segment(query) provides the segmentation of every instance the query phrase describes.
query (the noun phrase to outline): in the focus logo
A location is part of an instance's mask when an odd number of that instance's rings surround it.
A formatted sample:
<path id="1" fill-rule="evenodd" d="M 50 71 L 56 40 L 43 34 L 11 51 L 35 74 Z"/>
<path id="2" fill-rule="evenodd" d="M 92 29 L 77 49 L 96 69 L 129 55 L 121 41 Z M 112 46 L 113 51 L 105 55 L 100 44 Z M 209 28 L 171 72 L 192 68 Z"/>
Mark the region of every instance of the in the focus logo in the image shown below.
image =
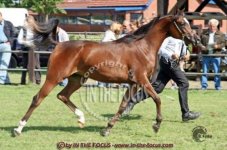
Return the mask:
<path id="1" fill-rule="evenodd" d="M 201 126 L 199 126 L 195 127 L 192 131 L 192 133 L 193 139 L 197 142 L 201 142 L 205 141 L 206 138 L 212 138 L 212 135 L 207 134 L 207 129 L 205 127 Z"/>
<path id="2" fill-rule="evenodd" d="M 88 113 L 97 119 L 101 120 L 105 120 L 105 121 L 110 119 L 110 116 L 104 116 L 100 114 L 94 109 L 92 109 L 92 106 L 96 106 L 98 105 L 103 107 L 103 104 L 112 103 L 120 104 L 121 101 L 124 94 L 126 90 L 125 88 L 109 88 L 111 87 L 103 88 L 95 88 L 92 86 L 84 86 L 86 87 L 79 91 L 80 100 L 83 106 Z M 86 81 L 91 75 L 100 71 L 102 72 L 103 71 L 108 70 L 116 72 L 122 72 L 127 71 L 127 67 L 125 64 L 121 64 L 121 62 L 116 61 L 110 61 L 106 60 L 106 61 L 101 62 L 89 68 L 84 74 L 83 78 L 81 78 L 81 85 L 85 83 L 83 82 Z M 133 75 L 134 74 L 130 75 L 133 76 Z"/>
<path id="3" fill-rule="evenodd" d="M 79 95 L 81 103 L 84 108 L 90 115 L 99 120 L 107 121 L 109 120 L 111 116 L 107 116 L 100 114 L 100 112 L 95 109 L 94 106 L 100 107 L 101 109 L 105 105 L 109 106 L 107 105 L 109 104 L 113 105 L 118 104 L 116 105 L 117 107 L 120 103 L 124 94 L 126 89 L 124 88 L 97 88 L 91 87 L 87 86 L 89 87 L 84 87 L 83 90 L 80 90 Z M 114 109 L 111 111 L 114 112 Z M 111 110 L 111 108 L 108 109 Z"/>

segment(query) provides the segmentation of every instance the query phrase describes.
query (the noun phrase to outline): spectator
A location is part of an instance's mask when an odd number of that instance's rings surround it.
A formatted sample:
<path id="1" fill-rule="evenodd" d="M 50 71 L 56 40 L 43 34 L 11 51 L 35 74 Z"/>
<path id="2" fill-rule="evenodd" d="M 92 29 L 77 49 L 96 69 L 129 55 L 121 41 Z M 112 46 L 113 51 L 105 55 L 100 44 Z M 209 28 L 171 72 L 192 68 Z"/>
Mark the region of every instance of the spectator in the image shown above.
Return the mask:
<path id="1" fill-rule="evenodd" d="M 121 35 L 120 34 L 119 38 L 124 37 L 124 36 L 132 33 L 132 28 L 130 26 L 130 21 L 126 20 L 124 20 L 122 26 L 123 29 Z"/>
<path id="2" fill-rule="evenodd" d="M 210 19 L 208 25 L 208 30 L 201 34 L 201 43 L 203 44 L 202 49 L 202 53 L 205 54 L 220 54 L 222 49 L 225 45 L 225 39 L 224 34 L 220 31 L 218 29 L 219 21 L 215 19 Z M 208 86 L 207 81 L 207 74 L 209 70 L 209 66 L 212 65 L 214 69 L 214 73 L 216 73 L 215 78 L 214 76 L 215 88 L 216 90 L 220 90 L 221 88 L 221 80 L 220 75 L 218 75 L 216 74 L 220 72 L 220 67 L 221 59 L 220 57 L 206 56 L 205 55 L 202 59 L 202 65 L 203 73 L 204 73 L 201 78 L 201 88 L 202 90 L 206 90 Z"/>
<path id="3" fill-rule="evenodd" d="M 108 30 L 106 31 L 102 40 L 102 42 L 108 42 L 116 40 L 119 35 L 121 32 L 122 28 L 121 24 L 117 23 L 118 22 L 113 22 Z M 101 87 L 109 87 L 112 85 L 109 83 L 98 82 L 98 86 Z"/>
<path id="4" fill-rule="evenodd" d="M 117 23 L 118 22 L 113 22 L 108 30 L 106 31 L 102 40 L 102 42 L 108 42 L 116 40 L 119 35 L 121 32 L 121 24 Z"/>
<path id="5" fill-rule="evenodd" d="M 169 81 L 171 78 L 175 82 L 177 83 L 179 92 L 179 100 L 181 108 L 182 116 L 182 120 L 184 121 L 193 120 L 199 117 L 201 113 L 193 112 L 189 111 L 188 102 L 188 98 L 187 94 L 189 85 L 188 81 L 184 73 L 180 68 L 179 66 L 179 62 L 182 58 L 184 60 L 188 60 L 190 56 L 189 52 L 186 48 L 184 41 L 171 37 L 167 37 L 162 44 L 159 52 L 160 58 L 159 62 L 160 66 L 160 70 L 159 72 L 156 80 L 152 85 L 157 93 L 161 93 L 166 85 Z M 133 109 L 134 105 L 144 100 L 150 96 L 143 90 L 140 90 L 140 91 L 136 93 L 132 99 L 130 99 L 126 108 L 123 114 L 127 114 Z"/>
<path id="6" fill-rule="evenodd" d="M 22 50 L 26 52 L 28 52 L 30 50 L 35 49 L 35 47 L 33 43 L 33 36 L 34 36 L 32 31 L 32 27 L 35 21 L 34 17 L 32 16 L 28 16 L 25 21 L 24 23 L 24 27 L 19 31 L 18 38 L 18 43 L 22 45 Z M 23 62 L 23 68 L 25 69 L 29 68 L 28 67 L 29 56 L 28 53 L 23 53 L 22 64 Z M 34 61 L 33 59 L 35 65 L 35 69 L 40 69 L 40 65 L 39 54 L 35 53 L 34 56 Z M 41 72 L 39 71 L 35 71 L 35 80 L 36 84 L 40 84 L 41 82 Z M 22 85 L 25 85 L 26 83 L 26 77 L 27 71 L 22 71 L 21 82 Z"/>
<path id="7" fill-rule="evenodd" d="M 136 31 L 139 27 L 139 22 L 136 20 L 135 20 L 130 23 L 131 31 L 132 32 Z"/>
<path id="8" fill-rule="evenodd" d="M 149 19 L 145 18 L 143 18 L 140 22 L 140 26 L 142 26 L 148 23 L 149 23 Z"/>
<path id="9" fill-rule="evenodd" d="M 11 53 L 7 52 L 1 52 L 4 51 L 11 51 L 11 44 L 13 41 L 14 32 L 14 28 L 13 24 L 9 21 L 3 19 L 2 13 L 0 11 L 0 69 L 8 69 L 11 57 Z M 10 80 L 8 75 L 8 71 L 6 70 L 0 70 L 0 84 L 10 84 Z"/>
<path id="10" fill-rule="evenodd" d="M 66 31 L 59 27 L 57 27 L 56 34 L 56 39 L 54 39 L 58 42 L 60 42 L 69 41 L 69 37 Z M 67 78 L 65 79 L 61 82 L 58 84 L 61 86 L 66 86 L 68 82 L 68 79 Z"/>

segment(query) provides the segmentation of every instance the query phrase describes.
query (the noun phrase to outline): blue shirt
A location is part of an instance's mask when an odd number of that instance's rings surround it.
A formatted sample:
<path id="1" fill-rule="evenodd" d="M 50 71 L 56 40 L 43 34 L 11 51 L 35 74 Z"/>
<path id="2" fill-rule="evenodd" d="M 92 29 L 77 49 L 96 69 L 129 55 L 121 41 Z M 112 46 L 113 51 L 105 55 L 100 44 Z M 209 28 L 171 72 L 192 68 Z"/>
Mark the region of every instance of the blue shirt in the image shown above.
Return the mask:
<path id="1" fill-rule="evenodd" d="M 0 24 L 0 42 L 4 42 L 8 41 L 8 40 L 4 32 L 4 21 L 3 19 L 1 23 L 3 24 Z"/>

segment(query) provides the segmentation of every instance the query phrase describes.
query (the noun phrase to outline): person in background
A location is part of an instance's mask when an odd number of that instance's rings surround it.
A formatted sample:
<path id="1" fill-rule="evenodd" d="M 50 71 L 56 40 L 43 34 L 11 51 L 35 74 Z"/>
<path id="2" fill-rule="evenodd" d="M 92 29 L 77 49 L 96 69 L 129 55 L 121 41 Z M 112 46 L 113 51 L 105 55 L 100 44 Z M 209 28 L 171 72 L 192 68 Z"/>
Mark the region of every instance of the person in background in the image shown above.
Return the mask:
<path id="1" fill-rule="evenodd" d="M 58 26 L 56 32 L 56 39 L 54 39 L 58 42 L 70 41 L 69 40 L 69 36 L 65 30 L 64 30 Z M 58 84 L 61 86 L 66 86 L 68 82 L 68 79 L 67 78 L 65 79 L 61 82 Z"/>
<path id="2" fill-rule="evenodd" d="M 131 31 L 132 32 L 136 31 L 139 27 L 139 22 L 136 20 L 135 20 L 130 23 Z"/>
<path id="3" fill-rule="evenodd" d="M 102 40 L 102 42 L 110 42 L 116 40 L 119 36 L 121 32 L 122 28 L 122 25 L 121 24 L 117 22 L 113 22 L 110 26 L 108 30 L 106 32 L 105 30 L 104 36 Z M 99 82 L 97 83 L 98 87 L 109 87 L 112 85 L 109 83 Z"/>
<path id="4" fill-rule="evenodd" d="M 117 22 L 113 22 L 110 26 L 110 27 L 106 32 L 105 30 L 104 36 L 102 40 L 102 42 L 108 42 L 116 40 L 121 32 L 122 25 L 121 24 Z"/>
<path id="5" fill-rule="evenodd" d="M 149 23 L 149 19 L 145 18 L 144 18 L 140 21 L 140 25 L 138 26 L 142 26 L 148 23 Z"/>
<path id="6" fill-rule="evenodd" d="M 151 84 L 154 88 L 154 89 L 158 94 L 162 92 L 166 85 L 169 81 L 171 78 L 178 86 L 179 100 L 181 108 L 182 116 L 182 121 L 185 121 L 197 119 L 200 115 L 200 113 L 196 112 L 189 111 L 188 100 L 188 94 L 187 96 L 189 84 L 184 72 L 180 69 L 179 65 L 179 61 L 182 60 L 188 60 L 190 56 L 190 52 L 188 51 L 184 42 L 184 41 L 171 37 L 167 37 L 163 42 L 160 48 L 159 53 L 160 58 L 159 62 L 160 66 L 160 70 L 157 77 L 156 81 Z M 124 115 L 128 114 L 133 108 L 136 104 L 144 100 L 150 96 L 142 89 L 136 93 L 129 101 L 127 106 L 123 114 Z"/>
<path id="7" fill-rule="evenodd" d="M 125 36 L 132 33 L 132 28 L 130 26 L 130 21 L 126 20 L 124 20 L 122 24 L 122 28 L 123 28 L 122 32 L 119 37 L 120 38 L 124 37 Z"/>
<path id="8" fill-rule="evenodd" d="M 17 40 L 18 40 L 18 43 L 22 45 L 22 49 L 23 51 L 28 52 L 29 50 L 36 49 L 35 45 L 34 47 L 33 38 L 34 36 L 32 30 L 33 24 L 35 21 L 34 17 L 32 16 L 28 16 L 24 22 L 24 26 L 19 32 Z M 23 62 L 23 69 L 27 69 L 28 67 L 29 58 L 29 54 L 27 53 L 23 53 L 22 64 Z M 39 54 L 35 53 L 34 56 L 34 61 L 33 59 L 35 65 L 35 69 L 40 69 L 40 65 Z M 41 72 L 39 71 L 35 71 L 35 82 L 36 84 L 40 84 L 41 82 Z M 22 85 L 25 85 L 26 83 L 26 79 L 27 71 L 22 71 L 21 82 Z"/>
<path id="9" fill-rule="evenodd" d="M 224 34 L 220 31 L 218 29 L 219 21 L 215 19 L 211 19 L 208 23 L 208 30 L 204 31 L 201 35 L 202 53 L 205 54 L 220 54 L 222 49 L 225 47 L 225 39 Z M 203 73 L 204 73 L 201 78 L 201 88 L 202 90 L 206 90 L 208 86 L 207 81 L 207 74 L 209 70 L 209 66 L 212 65 L 214 70 L 214 73 L 216 73 L 215 78 L 214 76 L 215 88 L 217 90 L 221 90 L 221 80 L 220 75 L 218 75 L 216 74 L 220 72 L 220 68 L 221 58 L 216 56 L 203 56 L 202 59 L 202 65 Z"/>
<path id="10" fill-rule="evenodd" d="M 11 53 L 7 52 L 1 52 L 4 51 L 11 51 L 11 43 L 13 42 L 13 38 L 15 33 L 15 30 L 13 25 L 10 21 L 4 20 L 1 11 L 0 14 L 0 69 L 4 69 L 5 70 L 0 70 L 0 84 L 10 84 L 10 80 L 8 75 L 8 71 L 5 69 L 8 69 L 11 57 Z"/>

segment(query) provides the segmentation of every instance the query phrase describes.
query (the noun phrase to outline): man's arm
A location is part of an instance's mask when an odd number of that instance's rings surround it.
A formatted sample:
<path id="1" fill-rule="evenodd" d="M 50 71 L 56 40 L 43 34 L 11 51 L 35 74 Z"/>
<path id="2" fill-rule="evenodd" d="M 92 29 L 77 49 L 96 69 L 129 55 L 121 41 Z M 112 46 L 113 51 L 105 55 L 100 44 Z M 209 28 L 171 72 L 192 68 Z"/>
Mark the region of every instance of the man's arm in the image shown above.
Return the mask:
<path id="1" fill-rule="evenodd" d="M 214 44 L 213 48 L 216 49 L 221 49 L 225 47 L 225 36 L 222 32 L 221 34 L 220 37 L 221 35 L 220 41 L 217 42 L 219 43 Z"/>

